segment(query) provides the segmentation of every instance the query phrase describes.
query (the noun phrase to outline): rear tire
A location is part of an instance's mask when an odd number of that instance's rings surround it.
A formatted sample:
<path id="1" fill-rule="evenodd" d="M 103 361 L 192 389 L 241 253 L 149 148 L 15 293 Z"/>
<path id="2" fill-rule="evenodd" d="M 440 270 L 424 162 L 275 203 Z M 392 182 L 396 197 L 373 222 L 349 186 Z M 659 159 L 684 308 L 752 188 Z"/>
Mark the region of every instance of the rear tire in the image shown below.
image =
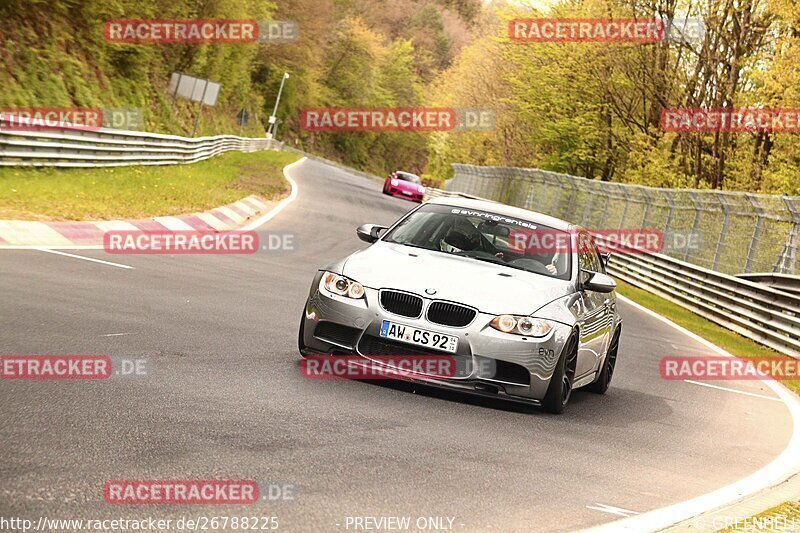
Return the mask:
<path id="1" fill-rule="evenodd" d="M 571 396 L 576 367 L 578 346 L 577 333 L 573 333 L 568 340 L 557 363 L 546 394 L 542 402 L 542 408 L 546 411 L 555 414 L 561 414 L 564 410 Z"/>
<path id="2" fill-rule="evenodd" d="M 621 331 L 619 327 L 615 332 L 610 345 L 602 368 L 596 381 L 587 386 L 587 390 L 599 394 L 605 394 L 609 387 L 614 372 L 617 356 L 619 344 L 619 339 Z"/>

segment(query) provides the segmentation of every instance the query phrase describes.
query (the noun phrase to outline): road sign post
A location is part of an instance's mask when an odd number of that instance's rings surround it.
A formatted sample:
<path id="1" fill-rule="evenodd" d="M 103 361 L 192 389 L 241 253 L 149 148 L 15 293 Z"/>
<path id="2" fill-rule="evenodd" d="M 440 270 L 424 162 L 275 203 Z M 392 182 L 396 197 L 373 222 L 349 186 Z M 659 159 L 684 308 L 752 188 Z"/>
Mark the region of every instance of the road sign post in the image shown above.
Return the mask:
<path id="1" fill-rule="evenodd" d="M 285 81 L 289 78 L 289 74 L 286 72 L 284 72 L 275 104 L 272 115 L 269 118 L 268 138 L 272 138 L 274 134 L 274 129 L 276 118 L 277 111 Z"/>

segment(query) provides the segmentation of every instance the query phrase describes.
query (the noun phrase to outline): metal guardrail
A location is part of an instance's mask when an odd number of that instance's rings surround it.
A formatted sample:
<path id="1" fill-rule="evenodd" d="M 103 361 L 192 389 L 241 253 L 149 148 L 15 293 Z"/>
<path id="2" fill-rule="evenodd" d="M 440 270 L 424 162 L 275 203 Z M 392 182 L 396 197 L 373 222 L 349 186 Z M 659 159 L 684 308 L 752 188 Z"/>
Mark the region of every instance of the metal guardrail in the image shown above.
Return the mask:
<path id="1" fill-rule="evenodd" d="M 137 165 L 155 165 L 188 164 L 204 160 L 228 151 L 241 151 L 246 152 L 278 148 L 280 144 L 268 139 L 257 139 L 226 135 L 193 138 L 145 132 L 100 128 L 94 129 L 66 124 L 44 130 L 9 128 L 9 122 L 0 115 L 0 166 L 94 167 L 107 167 Z"/>
<path id="2" fill-rule="evenodd" d="M 608 267 L 609 273 L 631 284 L 678 304 L 711 321 L 764 345 L 795 358 L 800 358 L 800 295 L 782 291 L 763 284 L 707 269 L 663 254 L 645 253 L 630 250 L 625 253 L 612 254 Z M 428 189 L 429 196 L 464 196 L 479 198 L 470 194 Z"/>
<path id="3" fill-rule="evenodd" d="M 481 198 L 460 192 L 450 191 L 440 189 L 431 187 L 426 187 L 424 198 L 424 201 L 427 201 L 432 198 L 443 197 L 449 197 L 470 198 L 481 199 Z"/>
<path id="4" fill-rule="evenodd" d="M 739 274 L 737 277 L 769 286 L 780 291 L 787 292 L 800 295 L 800 276 L 794 276 L 785 274 L 771 273 L 751 273 L 749 274 Z"/>
<path id="5" fill-rule="evenodd" d="M 678 304 L 707 319 L 775 350 L 800 359 L 800 294 L 793 294 L 754 282 L 710 270 L 660 254 L 633 253 L 613 253 L 608 266 L 609 273 L 633 285 Z"/>

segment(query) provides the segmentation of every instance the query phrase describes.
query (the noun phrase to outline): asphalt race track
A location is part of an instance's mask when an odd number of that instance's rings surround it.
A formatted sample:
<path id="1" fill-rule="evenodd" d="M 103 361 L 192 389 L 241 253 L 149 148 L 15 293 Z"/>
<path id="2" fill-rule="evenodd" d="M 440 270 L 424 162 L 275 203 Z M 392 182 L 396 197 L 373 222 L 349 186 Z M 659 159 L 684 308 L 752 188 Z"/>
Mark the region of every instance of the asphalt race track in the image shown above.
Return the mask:
<path id="1" fill-rule="evenodd" d="M 242 256 L 110 256 L 95 250 L 69 252 L 134 267 L 130 269 L 34 250 L 0 250 L 0 354 L 104 354 L 147 361 L 147 375 L 77 382 L 0 380 L 0 515 L 32 518 L 179 518 L 183 516 L 278 516 L 282 531 L 347 531 L 347 516 L 454 517 L 453 531 L 566 531 L 605 523 L 695 497 L 741 479 L 769 463 L 785 449 L 793 430 L 788 408 L 761 381 L 720 383 L 729 391 L 659 377 L 661 356 L 713 354 L 708 348 L 626 303 L 618 305 L 625 322 L 615 380 L 606 397 L 578 391 L 563 416 L 402 384 L 303 379 L 295 342 L 300 315 L 315 270 L 365 245 L 355 234 L 357 224 L 392 222 L 415 204 L 379 194 L 382 185 L 308 159 L 290 171 L 299 186 L 299 197 L 260 230 L 262 234 L 292 234 L 295 249 Z M 103 500 L 103 484 L 112 479 L 218 479 L 290 483 L 297 487 L 295 500 L 239 506 L 110 505 Z"/>

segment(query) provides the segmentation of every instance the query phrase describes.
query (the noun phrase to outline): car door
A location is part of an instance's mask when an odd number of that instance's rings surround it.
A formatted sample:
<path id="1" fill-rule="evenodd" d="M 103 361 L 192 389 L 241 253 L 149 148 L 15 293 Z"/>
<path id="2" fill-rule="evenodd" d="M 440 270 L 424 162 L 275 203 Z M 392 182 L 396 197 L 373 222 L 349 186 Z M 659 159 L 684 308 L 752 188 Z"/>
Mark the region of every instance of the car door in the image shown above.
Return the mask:
<path id="1" fill-rule="evenodd" d="M 576 369 L 576 379 L 596 369 L 598 362 L 603 356 L 609 339 L 610 331 L 609 319 L 610 315 L 607 299 L 608 295 L 584 289 L 580 293 L 582 314 L 577 318 L 580 330 L 580 344 Z M 603 271 L 603 266 L 598 253 L 588 233 L 580 233 L 581 245 L 578 255 L 580 271 L 579 278 L 582 282 L 586 282 L 593 273 Z"/>
<path id="2" fill-rule="evenodd" d="M 603 294 L 603 301 L 606 308 L 606 340 L 604 350 L 605 351 L 608 347 L 612 339 L 615 322 L 616 312 L 616 297 L 614 292 L 609 294 Z M 596 250 L 597 259 L 600 268 L 599 272 L 607 274 L 605 261 L 598 250 Z"/>

